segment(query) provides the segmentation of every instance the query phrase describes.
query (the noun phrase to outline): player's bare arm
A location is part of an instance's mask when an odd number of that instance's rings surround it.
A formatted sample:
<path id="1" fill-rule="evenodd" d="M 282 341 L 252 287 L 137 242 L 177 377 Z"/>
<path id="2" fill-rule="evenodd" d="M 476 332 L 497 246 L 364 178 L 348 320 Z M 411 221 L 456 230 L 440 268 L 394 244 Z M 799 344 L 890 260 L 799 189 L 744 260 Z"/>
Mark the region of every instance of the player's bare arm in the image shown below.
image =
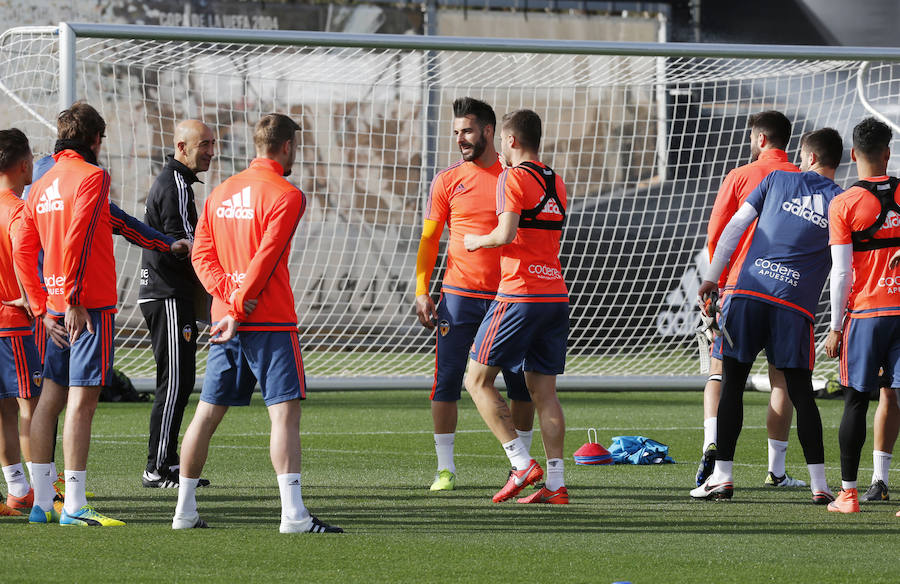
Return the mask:
<path id="1" fill-rule="evenodd" d="M 493 248 L 506 245 L 512 242 L 515 238 L 519 223 L 519 215 L 512 212 L 504 212 L 499 215 L 497 227 L 489 233 L 484 235 L 468 234 L 464 235 L 464 245 L 468 251 L 475 251 L 481 248 Z"/>

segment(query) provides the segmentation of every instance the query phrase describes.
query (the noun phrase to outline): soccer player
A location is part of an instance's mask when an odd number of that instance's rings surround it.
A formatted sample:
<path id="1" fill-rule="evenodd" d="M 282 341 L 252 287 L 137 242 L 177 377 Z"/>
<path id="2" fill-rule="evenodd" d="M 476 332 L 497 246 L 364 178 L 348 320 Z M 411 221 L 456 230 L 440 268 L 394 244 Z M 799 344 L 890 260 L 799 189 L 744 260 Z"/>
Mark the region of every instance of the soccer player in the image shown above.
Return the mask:
<path id="1" fill-rule="evenodd" d="M 142 476 L 142 486 L 149 488 L 175 488 L 178 484 L 178 464 L 177 443 L 185 408 L 196 380 L 197 314 L 195 303 L 201 291 L 205 305 L 206 296 L 187 258 L 181 258 L 151 250 L 143 250 L 139 304 L 149 329 L 157 368 L 155 397 L 150 417 L 147 464 Z M 216 140 L 211 129 L 200 120 L 186 120 L 175 126 L 175 154 L 167 156 L 164 168 L 154 181 L 147 198 L 144 221 L 148 225 L 176 239 L 193 240 L 198 217 L 191 184 L 198 182 L 197 173 L 207 171 L 214 154 Z M 201 479 L 201 487 L 209 482 Z"/>
<path id="2" fill-rule="evenodd" d="M 759 351 L 765 347 L 768 362 L 783 373 L 790 399 L 797 411 L 798 433 L 810 474 L 814 504 L 827 504 L 835 499 L 826 484 L 821 419 L 814 398 L 811 379 L 815 353 L 813 328 L 816 307 L 829 269 L 828 222 L 828 205 L 843 190 L 832 181 L 844 151 L 841 137 L 834 129 L 824 128 L 804 135 L 801 139 L 801 173 L 774 170 L 750 194 L 723 231 L 698 294 L 704 299 L 717 290 L 717 283 L 745 232 L 755 220 L 755 229 L 748 240 L 748 251 L 734 269 L 738 271 L 724 324 L 734 343 L 723 343 L 723 385 L 717 413 L 718 435 L 715 470 L 703 484 L 691 491 L 691 497 L 699 499 L 731 499 L 733 492 L 733 457 L 743 418 L 743 393 L 749 372 Z"/>
<path id="3" fill-rule="evenodd" d="M 197 512 L 196 489 L 213 433 L 230 406 L 248 405 L 257 380 L 271 420 L 270 457 L 277 476 L 282 506 L 280 533 L 310 532 L 314 533 L 343 532 L 340 528 L 325 524 L 310 514 L 302 501 L 301 486 L 300 401 L 305 398 L 305 376 L 296 326 L 297 320 L 287 261 L 291 243 L 306 206 L 305 195 L 283 177 L 290 176 L 295 158 L 299 125 L 287 116 L 269 113 L 254 126 L 254 142 L 257 156 L 246 169 L 217 186 L 207 199 L 197 227 L 192 263 L 201 282 L 213 297 L 212 316 L 214 322 L 212 343 L 199 404 L 184 436 L 180 469 L 178 500 L 172 524 L 173 529 L 208 527 Z"/>
<path id="4" fill-rule="evenodd" d="M 708 229 L 708 250 L 711 258 L 725 226 L 764 177 L 774 170 L 794 172 L 800 170 L 789 162 L 785 149 L 790 139 L 791 123 L 780 111 L 765 111 L 750 116 L 748 123 L 750 130 L 751 162 L 730 171 L 721 185 L 710 217 Z M 769 373 L 771 392 L 766 422 L 768 431 L 768 472 L 763 485 L 775 487 L 792 487 L 807 486 L 804 482 L 790 477 L 785 470 L 786 453 L 793 411 L 787 394 L 783 375 L 770 364 Z M 713 470 L 717 441 L 717 414 L 722 382 L 722 335 L 717 335 L 713 346 L 709 377 L 704 389 L 704 435 L 701 460 L 696 477 L 697 486 L 703 484 Z M 719 278 L 719 284 L 723 319 L 728 307 L 728 299 L 739 273 L 735 266 L 740 266 L 753 232 L 751 227 L 740 242 L 726 272 Z"/>
<path id="5" fill-rule="evenodd" d="M 829 511 L 848 513 L 859 512 L 857 478 L 861 450 L 866 438 L 867 391 L 879 388 L 879 372 L 882 368 L 892 389 L 900 388 L 900 281 L 889 270 L 892 253 L 900 244 L 900 211 L 897 187 L 900 181 L 886 175 L 892 136 L 889 126 L 874 118 L 867 118 L 854 127 L 851 155 L 856 164 L 859 181 L 835 199 L 830 210 L 830 227 L 833 264 L 831 275 L 831 330 L 826 340 L 826 353 L 833 358 L 840 354 L 840 383 L 844 386 L 845 406 L 839 430 L 842 488 L 837 500 L 828 505 Z"/>
<path id="6" fill-rule="evenodd" d="M 21 224 L 24 204 L 20 197 L 26 184 L 31 182 L 33 157 L 27 137 L 17 128 L 0 131 L 0 299 L 2 303 L 0 307 L 0 462 L 7 485 L 8 495 L 5 503 L 0 502 L 0 515 L 21 515 L 22 510 L 30 509 L 33 504 L 33 492 L 24 472 L 19 448 L 21 443 L 21 456 L 30 462 L 30 418 L 41 389 L 41 364 L 32 332 L 31 315 L 14 269 L 13 244 Z M 23 412 L 21 428 L 17 417 L 21 408 Z"/>
<path id="7" fill-rule="evenodd" d="M 564 371 L 568 329 L 568 295 L 559 259 L 559 248 L 567 201 L 565 186 L 561 177 L 538 159 L 542 130 L 540 117 L 532 110 L 517 110 L 503 116 L 500 135 L 503 158 L 511 166 L 500 175 L 497 188 L 498 226 L 488 234 L 465 234 L 464 245 L 468 251 L 499 247 L 501 277 L 497 294 L 478 330 L 470 355 L 465 385 L 485 422 L 503 446 L 512 466 L 506 485 L 491 498 L 496 503 L 516 496 L 525 486 L 536 483 L 545 474 L 514 430 L 508 406 L 494 386 L 494 381 L 501 368 L 525 372 L 527 387 L 537 410 L 548 468 L 546 484 L 530 496 L 519 499 L 519 503 L 567 504 L 569 499 L 564 482 L 563 450 L 565 426 L 563 412 L 556 393 L 556 376 Z"/>
<path id="8" fill-rule="evenodd" d="M 464 233 L 485 233 L 497 226 L 495 198 L 497 179 L 503 169 L 494 146 L 496 119 L 493 109 L 485 102 L 466 97 L 453 101 L 453 132 L 463 159 L 436 175 L 432 182 L 417 257 L 416 282 L 416 312 L 421 325 L 430 330 L 436 330 L 434 381 L 431 394 L 431 408 L 438 465 L 431 491 L 454 490 L 456 482 L 454 447 L 459 400 L 469 352 L 478 328 L 496 292 L 500 276 L 500 249 L 485 248 L 469 253 L 463 243 Z M 513 423 L 519 436 L 530 450 L 534 412 L 522 372 L 504 371 Z M 440 239 L 445 223 L 450 231 L 446 272 L 442 284 L 440 301 L 436 307 L 428 291 L 438 252 Z"/>
<path id="9" fill-rule="evenodd" d="M 155 250 L 160 246 L 160 242 L 178 250 L 185 259 L 190 248 L 190 241 L 186 239 L 175 240 L 153 229 L 127 213 L 110 201 L 109 208 L 113 235 L 120 235 L 133 244 L 149 250 Z M 57 343 L 66 343 L 66 329 L 59 321 L 55 322 L 52 329 L 48 330 L 42 319 L 33 319 L 34 338 L 40 358 L 41 370 L 43 366 L 48 338 L 55 338 Z M 53 155 L 47 155 L 35 162 L 32 178 L 33 184 L 55 165 L 56 161 Z M 22 429 L 19 436 L 24 443 L 27 438 L 25 428 L 30 426 L 30 420 L 25 419 L 26 415 L 30 415 L 26 410 L 20 410 L 20 422 Z M 61 472 L 54 486 L 58 494 L 64 495 L 65 481 Z M 38 253 L 38 274 L 43 285 L 43 251 Z M 27 199 L 31 187 L 28 185 L 23 193 L 23 199 Z M 54 458 L 55 451 L 51 458 L 52 472 L 56 474 Z M 87 498 L 91 498 L 93 493 L 86 491 Z M 56 443 L 55 427 L 52 443 Z M 29 474 L 33 471 L 29 461 Z M 25 450 L 23 445 L 23 455 Z"/>
<path id="10" fill-rule="evenodd" d="M 887 385 L 880 388 L 879 402 L 873 419 L 874 436 L 873 455 L 873 472 L 870 486 L 866 492 L 858 497 L 860 502 L 884 501 L 889 500 L 888 480 L 893 449 L 900 430 L 900 405 L 898 405 L 898 390 L 890 389 L 891 381 L 887 379 Z"/>
<path id="11" fill-rule="evenodd" d="M 32 423 L 34 505 L 29 522 L 81 526 L 117 526 L 125 523 L 105 516 L 86 504 L 85 481 L 92 420 L 101 388 L 111 371 L 114 351 L 113 330 L 117 299 L 115 262 L 112 239 L 114 225 L 109 198 L 110 175 L 96 164 L 107 124 L 95 109 L 82 101 L 59 114 L 53 167 L 32 185 L 14 254 L 16 267 L 35 317 L 43 319 L 52 341 L 48 343 L 44 366 L 42 393 Z M 61 515 L 53 508 L 53 439 L 58 415 L 65 406 L 66 414 L 63 436 L 66 496 Z M 187 253 L 190 247 L 167 238 L 143 242 L 161 249 Z M 44 249 L 42 286 L 37 268 L 40 249 Z M 131 233 L 129 225 L 123 228 L 133 237 L 143 239 L 143 233 Z M 59 335 L 58 320 L 63 320 L 66 335 Z"/>

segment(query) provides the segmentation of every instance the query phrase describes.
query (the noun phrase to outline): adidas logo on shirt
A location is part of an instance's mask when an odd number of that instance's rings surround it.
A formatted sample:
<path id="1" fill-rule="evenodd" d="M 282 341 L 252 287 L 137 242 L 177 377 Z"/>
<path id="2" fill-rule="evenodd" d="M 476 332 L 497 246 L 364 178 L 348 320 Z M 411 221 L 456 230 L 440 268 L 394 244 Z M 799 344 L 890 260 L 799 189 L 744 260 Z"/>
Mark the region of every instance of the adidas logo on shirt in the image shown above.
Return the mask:
<path id="1" fill-rule="evenodd" d="M 216 216 L 222 218 L 229 218 L 251 220 L 254 218 L 254 212 L 251 207 L 250 198 L 250 186 L 243 188 L 241 192 L 235 194 L 230 198 L 222 202 L 216 211 Z"/>
<path id="2" fill-rule="evenodd" d="M 828 229 L 828 222 L 825 216 L 824 199 L 823 195 L 818 194 L 806 195 L 786 201 L 782 205 L 782 209 L 811 222 L 821 228 Z"/>
<path id="3" fill-rule="evenodd" d="M 463 183 L 459 183 L 455 188 L 454 192 L 459 192 L 465 190 L 465 187 Z"/>
<path id="4" fill-rule="evenodd" d="M 892 229 L 900 226 L 900 216 L 894 211 L 889 211 L 882 226 L 878 229 L 881 230 L 888 229 Z"/>
<path id="5" fill-rule="evenodd" d="M 57 177 L 53 182 L 40 196 L 35 210 L 39 214 L 43 214 L 54 211 L 61 211 L 65 208 L 59 190 L 59 180 Z"/>
<path id="6" fill-rule="evenodd" d="M 557 203 L 554 199 L 549 199 L 541 211 L 541 213 L 551 214 L 556 215 L 563 215 Z"/>

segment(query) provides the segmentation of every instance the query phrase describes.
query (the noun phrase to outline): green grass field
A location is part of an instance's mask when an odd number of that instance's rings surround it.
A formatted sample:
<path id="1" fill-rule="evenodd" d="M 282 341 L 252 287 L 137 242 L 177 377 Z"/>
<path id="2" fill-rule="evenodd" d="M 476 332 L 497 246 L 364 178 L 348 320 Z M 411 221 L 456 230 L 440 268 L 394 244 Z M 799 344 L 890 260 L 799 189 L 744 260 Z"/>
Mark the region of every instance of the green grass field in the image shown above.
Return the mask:
<path id="1" fill-rule="evenodd" d="M 149 404 L 101 404 L 95 419 L 87 482 L 98 510 L 129 523 L 125 528 L 83 529 L 28 525 L 20 518 L 0 519 L 0 537 L 14 560 L 2 571 L 1 582 L 277 582 L 615 582 L 649 583 L 804 582 L 898 582 L 900 574 L 894 553 L 900 537 L 900 519 L 893 517 L 899 503 L 866 504 L 859 515 L 842 516 L 812 505 L 808 489 L 780 490 L 762 488 L 766 461 L 764 419 L 767 394 L 746 394 L 745 426 L 735 459 L 735 499 L 729 503 L 689 501 L 701 437 L 701 393 L 562 393 L 561 398 L 567 418 L 567 483 L 572 501 L 569 506 L 492 505 L 490 495 L 506 480 L 507 460 L 466 396 L 462 400 L 456 449 L 460 488 L 453 492 L 432 494 L 427 491 L 435 465 L 427 396 L 414 391 L 312 393 L 303 408 L 304 500 L 314 514 L 347 530 L 343 535 L 280 535 L 278 489 L 267 456 L 267 415 L 258 394 L 249 408 L 232 408 L 214 439 L 205 473 L 213 485 L 198 492 L 199 512 L 215 529 L 174 532 L 169 528 L 177 492 L 141 488 L 139 478 L 144 465 Z M 642 434 L 669 444 L 677 464 L 652 467 L 576 467 L 570 456 L 586 439 L 586 427 L 598 427 L 601 444 L 618 434 Z M 839 486 L 837 431 L 842 402 L 819 401 L 825 428 L 828 482 Z M 808 478 L 796 434 L 792 434 L 787 470 L 796 477 Z M 871 436 L 864 450 L 859 482 L 867 484 L 871 473 Z"/>

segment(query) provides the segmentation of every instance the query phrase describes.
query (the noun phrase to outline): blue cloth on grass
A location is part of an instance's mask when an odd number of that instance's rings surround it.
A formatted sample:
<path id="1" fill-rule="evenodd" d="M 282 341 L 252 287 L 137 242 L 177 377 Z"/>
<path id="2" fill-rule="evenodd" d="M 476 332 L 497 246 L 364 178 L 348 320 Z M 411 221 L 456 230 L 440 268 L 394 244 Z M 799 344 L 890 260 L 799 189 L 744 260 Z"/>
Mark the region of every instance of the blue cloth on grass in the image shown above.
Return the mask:
<path id="1" fill-rule="evenodd" d="M 614 436 L 609 451 L 615 464 L 633 464 L 640 465 L 670 463 L 676 462 L 668 454 L 668 446 L 646 437 L 640 436 Z"/>

